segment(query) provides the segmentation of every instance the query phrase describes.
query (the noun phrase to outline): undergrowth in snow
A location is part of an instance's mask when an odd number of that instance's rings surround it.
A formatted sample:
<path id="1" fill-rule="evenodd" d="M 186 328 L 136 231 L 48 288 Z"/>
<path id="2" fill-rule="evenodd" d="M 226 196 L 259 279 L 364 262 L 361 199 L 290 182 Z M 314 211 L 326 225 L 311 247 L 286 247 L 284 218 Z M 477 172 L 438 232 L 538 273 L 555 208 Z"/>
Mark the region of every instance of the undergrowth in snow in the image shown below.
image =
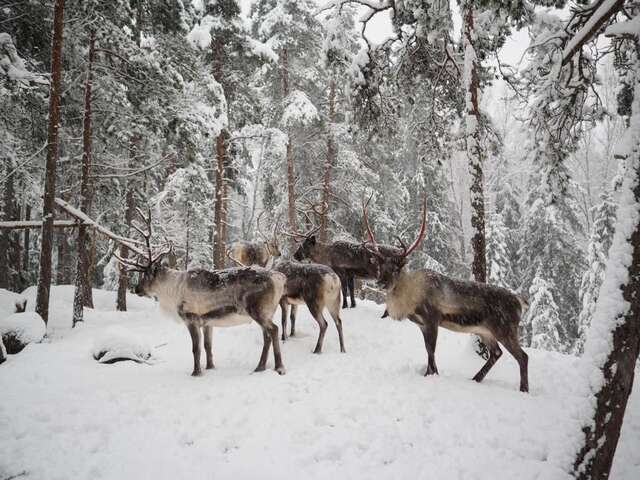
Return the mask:
<path id="1" fill-rule="evenodd" d="M 73 478 L 159 478 L 272 479 L 298 478 L 569 479 L 565 446 L 581 423 L 576 408 L 582 388 L 579 358 L 529 348 L 531 394 L 518 392 L 518 366 L 506 352 L 481 385 L 470 380 L 483 363 L 473 352 L 468 336 L 440 330 L 437 353 L 440 376 L 423 377 L 426 359 L 422 337 L 415 324 L 380 319 L 384 306 L 364 301 L 342 313 L 347 353 L 340 354 L 335 328 L 330 324 L 321 356 L 311 354 L 317 335 L 317 325 L 304 306 L 299 308 L 296 335 L 281 346 L 288 375 L 275 374 L 271 354 L 266 373 L 252 373 L 262 349 L 262 334 L 255 324 L 213 330 L 213 352 L 216 369 L 196 378 L 190 376 L 192 361 L 190 339 L 185 327 L 167 319 L 151 301 L 129 296 L 130 312 L 114 312 L 115 292 L 94 290 L 95 310 L 86 309 L 85 324 L 71 330 L 72 287 L 52 287 L 51 334 L 47 341 L 29 347 L 0 366 L 0 479 L 25 472 L 24 478 L 68 479 Z M 635 392 L 631 397 L 611 479 L 640 479 L 640 396 Z M 153 346 L 153 364 L 126 362 L 104 365 L 93 360 L 91 350 L 101 342 L 114 346 L 114 336 L 130 347 L 138 342 Z M 31 288 L 24 293 L 33 307 Z M 12 311 L 0 311 L 1 319 Z"/>

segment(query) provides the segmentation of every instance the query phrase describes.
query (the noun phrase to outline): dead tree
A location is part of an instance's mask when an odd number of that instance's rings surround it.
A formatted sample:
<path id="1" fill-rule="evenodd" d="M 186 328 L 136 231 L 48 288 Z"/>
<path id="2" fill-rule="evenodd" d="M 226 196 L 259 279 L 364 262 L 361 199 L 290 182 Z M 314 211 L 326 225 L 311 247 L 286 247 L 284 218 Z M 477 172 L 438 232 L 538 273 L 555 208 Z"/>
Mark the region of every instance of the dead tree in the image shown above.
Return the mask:
<path id="1" fill-rule="evenodd" d="M 53 16 L 53 32 L 51 62 L 51 79 L 49 101 L 49 113 L 47 151 L 44 192 L 43 211 L 43 222 L 37 291 L 35 311 L 42 317 L 46 325 L 48 321 L 49 299 L 51 279 L 51 261 L 53 234 L 53 223 L 55 215 L 54 206 L 58 152 L 58 133 L 60 117 L 61 69 L 64 20 L 64 10 L 65 0 L 55 0 Z"/>

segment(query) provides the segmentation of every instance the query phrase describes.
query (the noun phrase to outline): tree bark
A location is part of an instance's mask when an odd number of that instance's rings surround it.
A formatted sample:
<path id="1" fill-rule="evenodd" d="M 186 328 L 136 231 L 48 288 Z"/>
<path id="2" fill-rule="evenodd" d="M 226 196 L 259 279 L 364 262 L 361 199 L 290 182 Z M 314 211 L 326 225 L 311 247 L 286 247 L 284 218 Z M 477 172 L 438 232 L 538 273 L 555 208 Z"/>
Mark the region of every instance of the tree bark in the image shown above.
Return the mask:
<path id="1" fill-rule="evenodd" d="M 23 274 L 25 278 L 29 275 L 30 259 L 30 229 L 25 229 L 24 235 L 23 252 L 23 267 L 22 265 Z M 25 209 L 25 220 L 28 221 L 31 219 L 31 206 L 26 204 Z"/>
<path id="2" fill-rule="evenodd" d="M 216 151 L 214 168 L 215 172 L 215 187 L 214 222 L 213 245 L 213 255 L 214 267 L 218 269 L 224 268 L 225 259 L 226 241 L 226 177 L 226 132 L 222 129 L 216 138 Z M 224 53 L 224 37 L 220 36 L 215 38 L 211 45 L 212 49 L 212 74 L 215 80 L 222 85 L 223 79 Z"/>
<path id="3" fill-rule="evenodd" d="M 120 265 L 117 296 L 117 303 L 116 307 L 117 311 L 127 311 L 126 295 L 128 286 L 128 273 L 123 265 Z M 127 232 L 130 232 L 135 208 L 134 191 L 133 181 L 127 181 L 125 201 L 125 221 L 127 228 Z M 129 163 L 132 168 L 137 157 L 137 152 L 139 137 L 135 133 L 130 142 Z M 128 258 L 130 249 L 125 244 L 121 244 L 120 249 L 120 257 L 124 259 Z"/>
<path id="4" fill-rule="evenodd" d="M 42 317 L 46 325 L 48 321 L 50 288 L 51 280 L 51 259 L 53 238 L 54 204 L 55 195 L 58 152 L 58 134 L 60 115 L 61 70 L 64 19 L 64 8 L 65 0 L 55 0 L 54 7 L 51 64 L 51 82 L 50 87 L 47 156 L 46 162 L 43 209 L 42 217 L 43 222 L 37 291 L 35 311 Z"/>
<path id="5" fill-rule="evenodd" d="M 328 218 L 330 207 L 330 186 L 332 169 L 335 162 L 336 152 L 333 128 L 333 124 L 335 120 L 335 105 L 336 83 L 333 77 L 330 82 L 329 99 L 329 114 L 328 118 L 329 124 L 327 138 L 327 155 L 323 183 L 323 189 L 320 222 L 319 237 L 320 241 L 324 243 L 328 241 Z"/>
<path id="6" fill-rule="evenodd" d="M 599 366 L 603 377 L 602 385 L 595 395 L 596 407 L 592 417 L 584 428 L 584 443 L 577 455 L 574 464 L 574 476 L 580 480 L 605 479 L 609 476 L 621 430 L 628 398 L 632 391 L 636 362 L 640 353 L 640 218 L 635 210 L 631 214 L 627 205 L 630 196 L 636 209 L 640 202 L 640 153 L 636 144 L 629 158 L 631 162 L 627 169 L 627 176 L 618 194 L 621 201 L 620 208 L 626 207 L 626 211 L 619 211 L 615 234 L 610 252 L 616 252 L 611 254 L 598 302 L 619 302 L 619 312 L 599 311 L 598 306 L 590 327 L 604 330 L 601 321 L 612 328 L 612 346 L 603 365 Z M 630 128 L 636 132 L 640 124 L 638 118 L 640 112 L 640 45 L 636 44 L 636 57 L 632 73 L 635 83 Z M 627 269 L 627 275 L 621 284 L 619 270 Z M 588 343 L 584 349 L 588 353 L 589 347 Z M 606 318 L 611 314 L 615 318 Z M 636 215 L 633 219 L 628 215 Z"/>
<path id="7" fill-rule="evenodd" d="M 214 268 L 224 268 L 225 248 L 225 233 L 224 224 L 226 220 L 225 215 L 225 138 L 222 131 L 216 139 L 216 165 L 215 170 L 216 172 L 214 218 Z"/>
<path id="8" fill-rule="evenodd" d="M 12 264 L 10 248 L 11 240 L 11 230 L 2 230 L 0 233 L 0 261 L 5 267 L 0 269 L 0 288 L 11 289 L 12 280 L 11 269 L 8 267 Z M 4 192 L 2 200 L 2 207 L 0 210 L 0 221 L 9 221 L 14 220 L 13 216 L 14 190 L 14 175 L 11 175 L 6 178 L 4 185 Z M 10 172 L 13 166 L 13 162 L 8 159 L 6 172 Z"/>
<path id="9" fill-rule="evenodd" d="M 464 19 L 464 32 L 463 36 L 465 63 L 465 69 L 463 77 L 464 87 L 466 94 L 466 146 L 470 172 L 472 180 L 471 189 L 471 203 L 472 213 L 471 220 L 473 231 L 471 242 L 473 251 L 472 271 L 475 281 L 486 283 L 485 228 L 484 189 L 483 180 L 483 155 L 481 143 L 479 100 L 479 89 L 478 62 L 475 49 L 476 31 L 475 33 L 473 1 L 467 0 L 464 5 L 463 13 Z"/>
<path id="10" fill-rule="evenodd" d="M 82 211 L 89 216 L 92 202 L 92 186 L 90 176 L 90 172 L 92 157 L 92 116 L 91 112 L 92 90 L 92 68 L 95 57 L 95 31 L 91 29 L 89 44 L 89 59 L 85 87 L 83 133 L 83 147 L 80 202 Z M 83 321 L 83 306 L 93 308 L 91 286 L 88 274 L 89 266 L 89 252 L 86 245 L 90 239 L 87 233 L 87 227 L 81 224 L 78 228 L 77 263 L 76 268 L 75 287 L 73 313 L 73 328 L 79 322 Z"/>
<path id="11" fill-rule="evenodd" d="M 293 154 L 293 146 L 291 130 L 289 128 L 287 132 L 288 139 L 286 149 L 287 184 L 288 206 L 288 218 L 289 228 L 291 232 L 297 231 L 297 220 L 295 202 L 296 202 L 295 187 L 295 178 Z M 288 71 L 288 51 L 286 46 L 281 53 L 282 62 L 282 87 L 283 103 L 285 102 L 290 93 L 290 89 Z M 296 248 L 296 244 L 294 238 L 290 237 L 290 245 L 292 253 Z"/>

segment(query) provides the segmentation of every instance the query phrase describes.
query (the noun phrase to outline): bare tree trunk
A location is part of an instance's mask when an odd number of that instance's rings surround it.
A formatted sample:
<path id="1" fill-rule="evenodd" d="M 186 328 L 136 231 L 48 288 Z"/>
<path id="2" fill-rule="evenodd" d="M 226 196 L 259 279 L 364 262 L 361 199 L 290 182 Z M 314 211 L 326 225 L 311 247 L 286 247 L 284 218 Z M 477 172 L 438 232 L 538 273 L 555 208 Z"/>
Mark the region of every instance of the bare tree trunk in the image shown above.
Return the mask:
<path id="1" fill-rule="evenodd" d="M 48 321 L 50 288 L 51 280 L 51 260 L 53 235 L 54 205 L 58 151 L 58 138 L 61 83 L 61 66 L 64 22 L 64 0 L 56 0 L 54 4 L 51 67 L 47 153 L 45 177 L 43 211 L 42 216 L 43 222 L 37 291 L 35 311 L 42 317 L 46 325 Z"/>
<path id="2" fill-rule="evenodd" d="M 128 286 L 128 274 L 124 266 L 120 264 L 117 297 L 117 303 L 116 307 L 117 311 L 127 311 L 126 295 Z M 125 221 L 128 233 L 130 231 L 134 213 L 135 205 L 133 180 L 127 182 L 125 201 Z M 132 169 L 137 157 L 138 144 L 139 138 L 138 134 L 134 134 L 130 141 L 129 154 L 129 165 Z M 128 258 L 129 254 L 129 249 L 126 245 L 122 244 L 120 248 L 120 257 L 124 259 Z"/>
<path id="3" fill-rule="evenodd" d="M 30 229 L 25 229 L 24 233 L 23 254 L 23 264 L 22 268 L 24 277 L 28 277 L 30 264 Z M 27 204 L 25 207 L 25 220 L 31 220 L 31 206 Z"/>
<path id="4" fill-rule="evenodd" d="M 224 204 L 225 190 L 224 186 L 225 182 L 225 141 L 223 133 L 221 131 L 216 140 L 216 182 L 214 214 L 214 246 L 213 250 L 214 258 L 214 268 L 224 268 L 225 247 L 224 230 L 223 226 L 225 221 L 224 208 Z"/>
<path id="5" fill-rule="evenodd" d="M 464 5 L 464 27 L 465 69 L 463 78 L 466 95 L 466 144 L 470 173 L 472 178 L 471 191 L 471 201 L 472 213 L 471 220 L 473 231 L 471 242 L 473 250 L 472 272 L 476 281 L 481 282 L 486 282 L 485 230 L 484 188 L 483 183 L 483 154 L 480 140 L 481 140 L 479 102 L 479 90 L 478 63 L 474 44 L 476 36 L 474 21 L 473 1 L 467 0 Z"/>
<path id="6" fill-rule="evenodd" d="M 95 56 L 95 30 L 90 30 L 89 57 L 85 87 L 83 134 L 83 149 L 81 183 L 81 210 L 89 216 L 92 200 L 92 186 L 89 173 L 92 159 L 92 118 L 91 114 L 92 88 L 92 68 Z M 73 328 L 79 322 L 83 321 L 83 306 L 93 308 L 92 295 L 90 281 L 88 274 L 89 266 L 89 254 L 86 243 L 90 240 L 87 234 L 87 227 L 82 224 L 78 228 L 77 263 L 76 268 L 74 301 L 73 310 Z"/>
<path id="7" fill-rule="evenodd" d="M 11 240 L 11 229 L 3 229 L 0 233 L 0 261 L 5 267 L 0 269 L 0 288 L 10 289 L 12 282 L 12 276 L 10 272 L 11 256 L 10 248 Z M 13 215 L 14 189 L 14 175 L 11 175 L 6 178 L 4 185 L 4 193 L 2 199 L 2 207 L 0 210 L 0 221 L 7 221 L 14 220 Z M 13 166 L 13 162 L 7 159 L 7 167 L 6 172 L 10 172 Z"/>
<path id="8" fill-rule="evenodd" d="M 603 365 L 595 365 L 602 371 L 603 379 L 600 389 L 595 395 L 596 407 L 592 417 L 584 428 L 584 443 L 577 455 L 574 464 L 574 476 L 579 480 L 605 479 L 609 476 L 620 433 L 629 396 L 632 391 L 636 362 L 640 353 L 640 219 L 636 210 L 640 202 L 640 157 L 638 145 L 634 145 L 626 172 L 628 176 L 620 187 L 621 209 L 624 204 L 627 209 L 619 212 L 617 225 L 605 276 L 598 302 L 616 302 L 620 307 L 616 310 L 609 308 L 601 310 L 597 307 L 591 327 L 600 333 L 610 328 L 612 339 L 611 346 Z M 635 84 L 630 129 L 636 131 L 640 122 L 636 119 L 640 112 L 640 46 L 636 44 L 636 56 L 633 75 Z M 619 272 L 625 269 L 628 274 L 621 283 Z M 632 212 L 628 205 L 631 197 L 635 207 Z M 633 256 L 621 253 L 631 251 Z M 589 343 L 584 350 L 589 351 Z"/>
<path id="9" fill-rule="evenodd" d="M 327 138 L 327 155 L 324 174 L 322 200 L 320 221 L 319 238 L 321 242 L 328 242 L 328 218 L 330 207 L 330 186 L 332 169 L 335 162 L 336 151 L 334 138 L 333 125 L 335 118 L 335 103 L 336 85 L 335 80 L 333 77 L 330 82 L 329 99 L 329 124 Z"/>
<path id="10" fill-rule="evenodd" d="M 225 178 L 226 170 L 226 138 L 225 131 L 221 130 L 216 138 L 216 156 L 214 168 L 215 172 L 215 184 L 216 188 L 215 193 L 214 216 L 213 251 L 214 268 L 224 268 L 225 259 L 226 221 L 226 182 Z M 218 36 L 212 43 L 212 73 L 215 79 L 218 83 L 222 83 L 223 79 L 224 51 L 224 37 Z"/>
<path id="11" fill-rule="evenodd" d="M 290 231 L 295 232 L 297 229 L 297 219 L 295 203 L 296 202 L 295 187 L 295 178 L 293 154 L 293 148 L 291 130 L 287 130 L 288 139 L 286 149 L 287 183 L 288 207 L 287 213 L 289 226 Z M 288 51 L 286 47 L 282 50 L 282 86 L 283 102 L 286 100 L 290 92 L 288 69 Z M 295 240 L 290 236 L 290 245 L 293 253 L 296 247 Z"/>

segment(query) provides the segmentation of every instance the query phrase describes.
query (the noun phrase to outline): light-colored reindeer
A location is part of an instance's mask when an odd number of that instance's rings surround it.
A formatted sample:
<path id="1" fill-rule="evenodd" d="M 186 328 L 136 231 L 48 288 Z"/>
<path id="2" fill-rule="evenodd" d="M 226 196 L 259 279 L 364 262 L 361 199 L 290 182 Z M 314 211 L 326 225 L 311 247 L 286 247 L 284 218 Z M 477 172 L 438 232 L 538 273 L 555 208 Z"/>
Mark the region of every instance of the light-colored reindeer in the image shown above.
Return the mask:
<path id="1" fill-rule="evenodd" d="M 424 237 L 426 224 L 426 201 L 425 197 L 422 222 L 418 236 L 413 243 L 399 254 L 385 255 L 379 249 L 368 221 L 367 202 L 363 204 L 363 215 L 370 242 L 370 250 L 374 255 L 378 285 L 386 291 L 387 314 L 398 321 L 407 318 L 418 325 L 422 332 L 428 356 L 428 366 L 425 375 L 438 374 L 435 358 L 435 350 L 439 326 L 458 332 L 474 333 L 479 335 L 490 351 L 489 359 L 472 379 L 480 383 L 502 354 L 499 342 L 514 356 L 520 366 L 520 390 L 528 393 L 528 356 L 520 346 L 518 330 L 522 310 L 526 303 L 513 293 L 503 288 L 476 282 L 456 280 L 428 269 L 409 271 L 404 270 L 408 255 L 418 247 Z"/>
<path id="2" fill-rule="evenodd" d="M 233 242 L 229 247 L 226 252 L 227 257 L 239 266 L 243 266 L 258 265 L 262 267 L 271 266 L 274 259 L 280 257 L 281 253 L 277 236 L 279 222 L 276 222 L 271 238 L 266 237 L 262 232 L 260 228 L 260 219 L 264 212 L 263 210 L 260 214 L 257 220 L 257 229 L 262 241 L 257 242 L 241 241 Z"/>
<path id="3" fill-rule="evenodd" d="M 159 300 L 161 309 L 178 318 L 186 325 L 192 339 L 193 365 L 193 376 L 202 375 L 200 363 L 202 336 L 206 355 L 206 369 L 214 368 L 211 346 L 212 328 L 238 325 L 255 321 L 263 331 L 263 348 L 256 371 L 265 371 L 269 349 L 273 343 L 275 370 L 281 375 L 286 372 L 282 361 L 277 327 L 271 320 L 283 295 L 286 279 L 284 274 L 258 267 L 246 268 L 233 268 L 209 271 L 200 269 L 185 271 L 174 270 L 161 265 L 161 258 L 171 250 L 166 248 L 154 255 L 151 245 L 151 219 L 138 210 L 139 214 L 147 225 L 146 233 L 141 227 L 135 227 L 144 237 L 148 254 L 145 260 L 133 260 L 118 258 L 130 271 L 140 272 L 139 281 L 134 291 L 138 294 L 155 297 Z"/>

